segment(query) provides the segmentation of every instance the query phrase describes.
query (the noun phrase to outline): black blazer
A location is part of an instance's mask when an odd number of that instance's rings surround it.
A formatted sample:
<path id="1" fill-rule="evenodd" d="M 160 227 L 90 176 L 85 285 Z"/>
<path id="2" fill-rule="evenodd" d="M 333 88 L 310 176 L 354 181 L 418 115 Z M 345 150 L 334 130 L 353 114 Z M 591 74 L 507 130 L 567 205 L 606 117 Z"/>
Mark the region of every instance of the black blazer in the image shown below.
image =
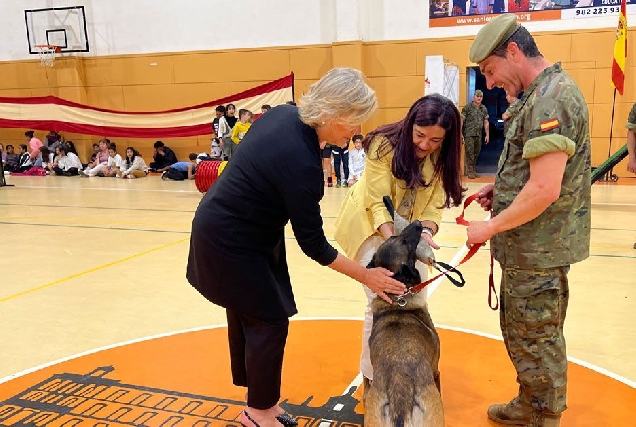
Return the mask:
<path id="1" fill-rule="evenodd" d="M 304 253 L 322 265 L 332 264 L 338 252 L 328 243 L 323 230 L 319 203 L 325 193 L 318 137 L 315 130 L 300 121 L 297 106 L 281 105 L 269 111 L 257 120 L 246 134 L 228 165 L 201 201 L 193 220 L 187 272 L 187 279 L 200 293 L 213 303 L 262 320 L 279 320 L 297 313 L 286 260 L 284 228 L 289 220 L 297 241 Z"/>

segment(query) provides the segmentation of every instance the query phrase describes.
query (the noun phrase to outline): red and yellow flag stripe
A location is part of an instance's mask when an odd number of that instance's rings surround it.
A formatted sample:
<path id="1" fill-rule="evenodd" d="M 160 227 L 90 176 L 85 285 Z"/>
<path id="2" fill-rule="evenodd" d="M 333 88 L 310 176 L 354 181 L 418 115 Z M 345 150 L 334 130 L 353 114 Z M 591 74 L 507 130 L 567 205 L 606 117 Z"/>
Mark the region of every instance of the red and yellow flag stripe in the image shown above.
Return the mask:
<path id="1" fill-rule="evenodd" d="M 616 32 L 616 39 L 614 47 L 612 70 L 612 83 L 621 96 L 622 94 L 623 96 L 625 76 L 625 68 L 627 53 L 627 25 L 626 0 L 622 0 L 618 25 Z"/>

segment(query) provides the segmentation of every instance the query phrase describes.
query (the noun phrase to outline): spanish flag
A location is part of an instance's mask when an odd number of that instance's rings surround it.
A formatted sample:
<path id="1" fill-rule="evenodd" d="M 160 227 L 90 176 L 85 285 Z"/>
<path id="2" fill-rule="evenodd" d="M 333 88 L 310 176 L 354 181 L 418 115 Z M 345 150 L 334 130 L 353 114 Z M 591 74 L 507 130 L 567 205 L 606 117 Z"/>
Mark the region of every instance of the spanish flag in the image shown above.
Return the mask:
<path id="1" fill-rule="evenodd" d="M 627 25 L 626 0 L 622 0 L 618 25 L 616 32 L 616 38 L 614 50 L 612 69 L 612 83 L 621 96 L 622 94 L 623 96 L 625 76 L 625 70 L 627 51 Z"/>

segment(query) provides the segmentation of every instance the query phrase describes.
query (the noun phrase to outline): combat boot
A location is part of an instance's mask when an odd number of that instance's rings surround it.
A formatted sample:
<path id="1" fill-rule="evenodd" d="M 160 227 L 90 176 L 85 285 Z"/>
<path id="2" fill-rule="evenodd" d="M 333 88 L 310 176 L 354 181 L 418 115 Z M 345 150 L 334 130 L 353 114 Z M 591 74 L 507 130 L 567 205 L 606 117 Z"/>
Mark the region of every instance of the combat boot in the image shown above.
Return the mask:
<path id="1" fill-rule="evenodd" d="M 469 166 L 468 169 L 468 173 L 467 177 L 470 179 L 474 179 L 478 177 L 475 171 L 475 168 L 471 166 Z"/>
<path id="2" fill-rule="evenodd" d="M 531 422 L 525 426 L 528 427 L 560 427 L 560 421 L 561 415 L 559 414 L 555 415 L 551 415 L 538 412 L 533 412 L 532 415 Z"/>
<path id="3" fill-rule="evenodd" d="M 522 402 L 519 397 L 516 397 L 506 404 L 494 404 L 489 407 L 487 412 L 490 419 L 501 424 L 526 426 L 531 422 L 533 411 L 530 404 Z"/>

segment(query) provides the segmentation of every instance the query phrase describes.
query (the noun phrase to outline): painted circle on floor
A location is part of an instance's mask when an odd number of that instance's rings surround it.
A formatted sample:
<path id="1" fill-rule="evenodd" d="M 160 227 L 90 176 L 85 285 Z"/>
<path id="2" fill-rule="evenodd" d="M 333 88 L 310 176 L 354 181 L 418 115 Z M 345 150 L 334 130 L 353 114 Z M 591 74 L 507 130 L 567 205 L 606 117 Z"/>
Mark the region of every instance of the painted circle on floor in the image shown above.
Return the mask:
<path id="1" fill-rule="evenodd" d="M 67 426 L 239 426 L 240 413 L 243 409 L 245 390 L 231 384 L 226 327 L 217 327 L 153 338 L 95 352 L 37 370 L 0 384 L 0 425 Z M 359 386 L 358 365 L 360 346 L 361 320 L 292 320 L 285 358 L 281 406 L 297 417 L 300 426 L 332 427 L 354 427 L 363 425 L 362 390 Z M 484 413 L 490 403 L 508 401 L 516 392 L 515 375 L 502 342 L 469 333 L 440 329 L 442 359 L 440 366 L 446 426 L 493 426 Z M 628 425 L 632 419 L 628 411 L 636 400 L 636 389 L 585 367 L 569 363 L 569 408 L 563 418 L 561 426 Z"/>

